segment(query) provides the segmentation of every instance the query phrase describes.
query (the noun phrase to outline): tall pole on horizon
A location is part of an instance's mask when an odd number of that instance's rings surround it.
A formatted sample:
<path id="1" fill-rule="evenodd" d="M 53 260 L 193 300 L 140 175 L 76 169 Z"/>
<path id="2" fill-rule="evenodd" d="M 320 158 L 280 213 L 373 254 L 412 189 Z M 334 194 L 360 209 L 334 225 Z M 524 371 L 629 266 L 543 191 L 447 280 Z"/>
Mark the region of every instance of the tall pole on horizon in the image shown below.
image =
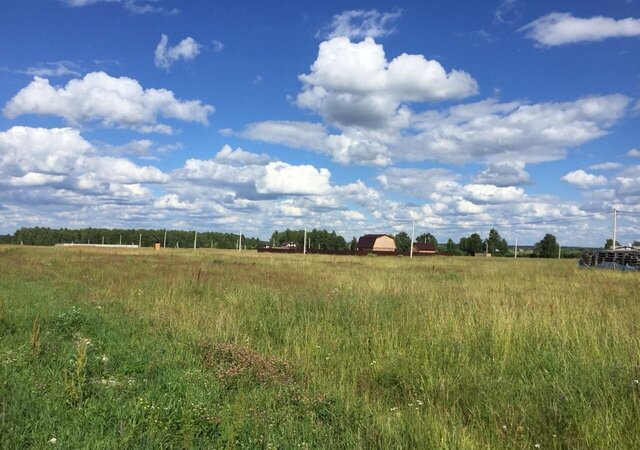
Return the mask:
<path id="1" fill-rule="evenodd" d="M 617 223 L 617 211 L 615 207 L 613 209 L 613 236 L 612 249 L 614 250 L 616 249 L 616 245 Z"/>
<path id="2" fill-rule="evenodd" d="M 514 258 L 517 258 L 518 250 L 518 239 L 516 235 L 515 245 L 515 249 Z"/>
<path id="3" fill-rule="evenodd" d="M 415 220 L 413 220 L 412 223 L 412 233 L 411 237 L 410 254 L 410 258 L 414 257 L 413 256 L 414 239 L 415 235 Z"/>
<path id="4" fill-rule="evenodd" d="M 197 244 L 197 231 L 196 229 L 194 236 L 194 250 L 196 250 Z"/>
<path id="5" fill-rule="evenodd" d="M 304 230 L 303 247 L 303 254 L 306 254 L 307 236 L 307 227 L 305 226 Z"/>
<path id="6" fill-rule="evenodd" d="M 166 246 L 167 232 L 165 229 L 164 235 L 163 248 L 166 248 Z"/>

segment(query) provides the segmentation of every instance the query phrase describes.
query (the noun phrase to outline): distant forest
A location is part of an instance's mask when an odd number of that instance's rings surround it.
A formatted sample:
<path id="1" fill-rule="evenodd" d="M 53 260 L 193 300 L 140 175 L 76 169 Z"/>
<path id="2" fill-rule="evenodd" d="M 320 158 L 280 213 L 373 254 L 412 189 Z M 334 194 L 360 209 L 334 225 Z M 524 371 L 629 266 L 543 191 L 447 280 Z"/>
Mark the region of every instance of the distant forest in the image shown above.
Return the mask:
<path id="1" fill-rule="evenodd" d="M 49 246 L 61 243 L 124 244 L 138 244 L 141 236 L 142 247 L 152 246 L 157 242 L 164 244 L 164 235 L 166 230 L 166 247 L 193 248 L 195 231 L 152 229 L 108 229 L 104 228 L 62 229 L 55 229 L 43 227 L 30 227 L 28 228 L 21 228 L 12 235 L 0 235 L 0 243 Z M 198 232 L 197 239 L 197 248 L 210 248 L 232 249 L 238 247 L 238 234 L 214 232 Z M 243 248 L 254 249 L 264 243 L 258 238 L 247 237 L 243 235 L 242 240 Z"/>
<path id="2" fill-rule="evenodd" d="M 44 227 L 22 227 L 12 235 L 0 235 L 0 244 L 16 244 L 50 246 L 60 243 L 123 244 L 138 244 L 141 238 L 142 247 L 152 247 L 156 242 L 163 244 L 166 230 L 166 247 L 193 248 L 195 231 L 152 229 L 108 229 L 104 228 L 62 229 L 55 229 Z M 446 244 L 438 242 L 431 233 L 425 233 L 416 237 L 416 242 L 430 242 L 438 248 L 439 253 L 451 255 L 471 255 L 484 252 L 486 248 L 494 256 L 513 256 L 512 249 L 496 230 L 492 229 L 484 241 L 477 232 L 461 238 L 458 244 L 449 239 Z M 314 229 L 307 231 L 307 246 L 312 249 L 329 250 L 342 250 L 355 249 L 357 242 L 355 235 L 349 242 L 333 231 Z M 243 248 L 254 249 L 267 245 L 280 246 L 293 241 L 299 249 L 303 247 L 304 231 L 287 229 L 283 231 L 274 231 L 269 242 L 257 238 L 242 236 Z M 197 232 L 197 248 L 206 248 L 234 249 L 238 247 L 238 234 L 213 232 Z M 520 255 L 530 257 L 542 257 L 553 258 L 559 255 L 559 246 L 554 235 L 548 234 L 533 246 L 520 245 Z M 394 236 L 398 250 L 402 252 L 408 252 L 411 245 L 411 238 L 406 232 L 399 232 Z M 578 258 L 584 249 L 572 247 L 565 247 L 562 251 L 562 258 Z M 610 238 L 603 248 L 612 248 Z"/>

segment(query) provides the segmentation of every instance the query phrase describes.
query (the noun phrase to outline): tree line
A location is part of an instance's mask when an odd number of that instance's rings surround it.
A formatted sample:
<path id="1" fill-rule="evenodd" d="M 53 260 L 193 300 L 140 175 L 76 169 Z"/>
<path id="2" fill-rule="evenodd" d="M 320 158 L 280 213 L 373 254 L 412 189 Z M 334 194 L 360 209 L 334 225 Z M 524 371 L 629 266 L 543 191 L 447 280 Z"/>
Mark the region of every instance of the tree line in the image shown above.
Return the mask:
<path id="1" fill-rule="evenodd" d="M 195 231 L 154 229 L 108 229 L 104 228 L 56 229 L 45 227 L 22 227 L 12 235 L 0 235 L 0 244 L 16 244 L 50 246 L 60 243 L 127 244 L 138 244 L 142 235 L 142 247 L 152 246 L 157 242 L 163 244 L 166 230 L 166 247 L 193 248 Z M 473 255 L 486 251 L 495 256 L 514 256 L 507 242 L 493 227 L 484 240 L 477 232 L 462 238 L 456 244 L 451 238 L 445 243 L 440 243 L 432 233 L 424 233 L 416 237 L 416 243 L 428 242 L 436 246 L 438 252 L 450 255 Z M 315 229 L 307 232 L 307 242 L 308 248 L 324 250 L 355 250 L 358 241 L 355 236 L 348 242 L 334 231 Z M 298 248 L 302 248 L 304 239 L 304 230 L 295 230 L 287 229 L 283 231 L 274 230 L 269 243 L 256 238 L 242 236 L 243 248 L 254 249 L 264 245 L 281 246 L 289 242 L 295 243 Z M 206 231 L 197 233 L 197 248 L 205 248 L 233 249 L 238 247 L 238 234 Z M 558 258 L 559 248 L 555 235 L 548 233 L 523 256 L 547 258 Z M 411 237 L 405 232 L 400 232 L 395 235 L 397 252 L 409 252 L 411 245 Z M 569 258 L 579 257 L 583 249 L 567 249 L 562 250 L 562 256 Z M 608 239 L 603 247 L 607 249 L 612 247 L 612 240 Z M 640 242 L 634 241 L 633 246 L 640 246 Z M 618 241 L 615 246 L 620 246 Z"/>
<path id="2" fill-rule="evenodd" d="M 320 230 L 315 228 L 307 232 L 307 248 L 323 250 L 342 250 L 355 249 L 355 244 L 353 240 L 348 244 L 345 239 L 334 231 Z M 297 248 L 303 248 L 304 242 L 304 230 L 295 230 L 287 229 L 283 231 L 274 231 L 268 244 L 274 247 L 282 246 L 289 242 L 294 243 Z"/>
<path id="3" fill-rule="evenodd" d="M 0 243 L 15 244 L 50 246 L 60 243 L 103 244 L 139 244 L 140 240 L 143 247 L 153 246 L 156 242 L 163 244 L 166 230 L 166 247 L 193 248 L 195 231 L 154 229 L 117 229 L 95 228 L 69 229 L 65 228 L 59 229 L 44 227 L 22 227 L 12 235 L 0 235 Z M 238 234 L 215 232 L 197 232 L 197 248 L 211 248 L 232 249 L 238 247 Z M 265 243 L 258 238 L 246 237 L 243 234 L 242 239 L 243 248 L 254 249 Z"/>
<path id="4" fill-rule="evenodd" d="M 473 233 L 466 237 L 462 237 L 457 244 L 451 238 L 444 244 L 439 244 L 435 236 L 430 233 L 423 233 L 416 238 L 416 243 L 423 243 L 428 242 L 434 245 L 440 253 L 460 256 L 465 255 L 470 256 L 487 251 L 493 256 L 513 257 L 514 253 L 505 240 L 494 227 L 489 232 L 487 237 L 484 239 L 477 233 Z M 560 247 L 555 236 L 549 233 L 533 246 L 533 249 L 527 251 L 525 256 L 545 258 L 558 258 Z M 411 245 L 411 237 L 405 232 L 401 232 L 395 235 L 395 239 L 397 251 L 402 252 L 409 252 Z M 580 256 L 583 251 L 582 249 L 567 249 L 562 251 L 562 257 L 571 258 L 576 258 Z"/>

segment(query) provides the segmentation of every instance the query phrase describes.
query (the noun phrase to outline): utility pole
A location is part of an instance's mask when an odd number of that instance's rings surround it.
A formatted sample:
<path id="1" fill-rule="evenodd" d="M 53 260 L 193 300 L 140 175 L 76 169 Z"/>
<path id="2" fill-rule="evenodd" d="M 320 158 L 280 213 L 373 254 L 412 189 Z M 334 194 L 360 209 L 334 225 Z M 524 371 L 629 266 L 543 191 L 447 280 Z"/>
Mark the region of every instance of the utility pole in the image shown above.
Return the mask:
<path id="1" fill-rule="evenodd" d="M 119 244 L 120 245 L 122 245 L 122 235 L 120 235 Z"/>
<path id="2" fill-rule="evenodd" d="M 561 259 L 561 246 L 562 245 L 558 244 L 558 259 Z"/>
<path id="3" fill-rule="evenodd" d="M 239 238 L 238 243 L 238 251 L 240 252 L 242 249 L 242 230 L 240 230 Z"/>
<path id="4" fill-rule="evenodd" d="M 164 235 L 163 248 L 166 248 L 166 246 L 167 232 L 165 229 Z"/>
<path id="5" fill-rule="evenodd" d="M 485 244 L 485 255 L 489 254 L 488 253 L 488 240 Z"/>
<path id="6" fill-rule="evenodd" d="M 194 238 L 194 250 L 196 250 L 197 244 L 197 231 L 195 231 Z"/>
<path id="7" fill-rule="evenodd" d="M 414 257 L 413 256 L 414 237 L 415 235 L 415 220 L 413 220 L 412 223 L 412 231 L 410 249 L 410 258 Z"/>
<path id="8" fill-rule="evenodd" d="M 612 249 L 615 250 L 616 248 L 616 237 L 617 229 L 616 231 L 617 225 L 616 223 L 617 219 L 617 211 L 615 207 L 613 209 L 613 236 Z"/>
<path id="9" fill-rule="evenodd" d="M 518 239 L 516 235 L 515 245 L 515 249 L 514 258 L 517 258 L 518 250 Z"/>
<path id="10" fill-rule="evenodd" d="M 102 245 L 104 245 L 104 235 L 102 238 Z"/>
<path id="11" fill-rule="evenodd" d="M 303 248 L 303 254 L 306 254 L 307 235 L 307 228 L 305 225 L 304 231 Z"/>
<path id="12" fill-rule="evenodd" d="M 141 248 L 142 237 L 142 233 L 140 233 L 139 240 L 139 248 Z"/>

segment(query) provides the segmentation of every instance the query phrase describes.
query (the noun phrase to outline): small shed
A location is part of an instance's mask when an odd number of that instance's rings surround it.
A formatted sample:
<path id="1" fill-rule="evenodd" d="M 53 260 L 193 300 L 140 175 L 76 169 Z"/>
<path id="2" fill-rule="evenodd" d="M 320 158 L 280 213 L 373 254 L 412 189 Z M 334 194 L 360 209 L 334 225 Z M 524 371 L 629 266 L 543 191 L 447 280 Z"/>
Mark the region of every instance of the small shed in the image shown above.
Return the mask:
<path id="1" fill-rule="evenodd" d="M 357 244 L 357 250 L 362 251 L 394 252 L 396 251 L 396 247 L 394 238 L 388 235 L 384 234 L 368 234 L 360 237 Z"/>
<path id="2" fill-rule="evenodd" d="M 413 251 L 414 253 L 423 254 L 434 254 L 438 251 L 437 250 L 436 246 L 432 243 L 430 242 L 426 242 L 428 243 L 414 243 L 413 247 Z"/>

